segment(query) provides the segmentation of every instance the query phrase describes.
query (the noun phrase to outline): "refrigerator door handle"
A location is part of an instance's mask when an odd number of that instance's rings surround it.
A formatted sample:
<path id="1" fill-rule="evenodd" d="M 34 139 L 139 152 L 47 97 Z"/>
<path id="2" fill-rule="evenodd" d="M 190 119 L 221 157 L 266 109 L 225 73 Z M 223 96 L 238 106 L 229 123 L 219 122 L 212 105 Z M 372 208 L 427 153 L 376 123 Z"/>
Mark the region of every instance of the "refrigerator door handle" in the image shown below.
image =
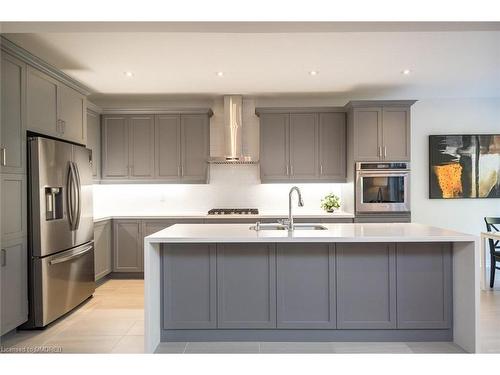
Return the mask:
<path id="1" fill-rule="evenodd" d="M 91 246 L 88 246 L 81 251 L 68 256 L 63 257 L 54 259 L 49 262 L 51 266 L 52 265 L 62 263 L 73 259 L 83 255 L 87 253 L 93 249 L 93 245 L 89 245 Z"/>
<path id="2" fill-rule="evenodd" d="M 74 213 L 73 208 L 74 208 L 73 191 L 73 171 L 72 164 L 71 162 L 69 163 L 67 179 L 66 191 L 67 205 L 68 209 L 67 209 L 69 225 L 70 225 L 70 230 L 73 230 Z"/>
<path id="3" fill-rule="evenodd" d="M 76 185 L 76 198 L 77 196 L 76 202 L 77 208 L 75 220 L 74 230 L 77 230 L 79 227 L 81 215 L 81 185 L 80 176 L 77 164 L 73 162 L 73 166 Z"/>

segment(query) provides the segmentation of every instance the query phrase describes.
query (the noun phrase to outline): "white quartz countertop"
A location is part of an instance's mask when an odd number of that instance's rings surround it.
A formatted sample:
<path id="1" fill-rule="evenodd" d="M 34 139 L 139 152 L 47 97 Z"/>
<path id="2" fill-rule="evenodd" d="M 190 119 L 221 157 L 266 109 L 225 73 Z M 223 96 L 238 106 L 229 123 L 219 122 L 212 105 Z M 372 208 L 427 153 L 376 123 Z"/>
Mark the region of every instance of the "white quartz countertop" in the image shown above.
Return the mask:
<path id="1" fill-rule="evenodd" d="M 262 211 L 257 215 L 249 215 L 245 214 L 239 215 L 208 215 L 207 212 L 192 212 L 170 213 L 163 215 L 145 215 L 141 214 L 135 215 L 120 215 L 100 216 L 94 217 L 94 222 L 104 221 L 111 219 L 139 219 L 150 220 L 173 219 L 250 219 L 254 219 L 257 221 L 258 219 L 277 218 L 284 218 L 288 216 L 287 212 Z M 332 213 L 327 213 L 323 211 L 314 212 L 294 213 L 294 218 L 303 219 L 336 219 L 351 219 L 355 217 L 355 214 L 339 211 Z"/>
<path id="2" fill-rule="evenodd" d="M 146 242 L 153 243 L 198 243 L 263 242 L 466 242 L 477 241 L 478 237 L 453 231 L 415 223 L 370 223 L 356 224 L 346 223 L 344 224 L 322 224 L 327 230 L 296 230 L 292 232 L 277 230 L 262 230 L 258 232 L 250 229 L 251 224 L 177 224 L 146 237 Z"/>

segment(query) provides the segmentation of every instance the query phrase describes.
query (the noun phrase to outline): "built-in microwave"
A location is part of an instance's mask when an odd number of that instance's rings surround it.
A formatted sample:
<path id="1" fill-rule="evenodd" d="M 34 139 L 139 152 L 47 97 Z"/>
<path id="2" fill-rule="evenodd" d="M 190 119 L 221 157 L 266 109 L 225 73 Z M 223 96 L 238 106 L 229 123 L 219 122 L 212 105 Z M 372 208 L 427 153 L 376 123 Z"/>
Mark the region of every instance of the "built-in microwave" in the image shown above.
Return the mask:
<path id="1" fill-rule="evenodd" d="M 409 162 L 356 162 L 356 212 L 361 213 L 388 212 L 401 213 L 410 212 L 410 166 Z"/>

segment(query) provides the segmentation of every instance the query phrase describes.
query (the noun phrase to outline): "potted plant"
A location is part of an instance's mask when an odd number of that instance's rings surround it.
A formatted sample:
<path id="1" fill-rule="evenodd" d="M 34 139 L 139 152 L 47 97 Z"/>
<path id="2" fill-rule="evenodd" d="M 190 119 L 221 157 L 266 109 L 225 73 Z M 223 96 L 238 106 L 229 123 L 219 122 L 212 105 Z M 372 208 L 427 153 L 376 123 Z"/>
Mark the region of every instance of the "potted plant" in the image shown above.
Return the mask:
<path id="1" fill-rule="evenodd" d="M 336 208 L 337 210 L 340 206 L 340 198 L 336 195 L 332 193 L 331 193 L 327 195 L 321 200 L 321 207 L 329 213 L 333 213 Z"/>

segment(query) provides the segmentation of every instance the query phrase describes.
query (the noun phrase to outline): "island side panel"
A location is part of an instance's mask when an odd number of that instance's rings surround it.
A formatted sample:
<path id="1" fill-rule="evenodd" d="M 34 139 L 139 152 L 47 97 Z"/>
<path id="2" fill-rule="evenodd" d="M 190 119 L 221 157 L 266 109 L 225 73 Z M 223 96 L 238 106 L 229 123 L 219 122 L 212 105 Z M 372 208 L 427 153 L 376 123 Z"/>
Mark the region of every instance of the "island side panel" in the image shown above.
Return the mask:
<path id="1" fill-rule="evenodd" d="M 474 353 L 478 352 L 479 308 L 479 248 L 479 242 L 478 240 L 471 242 L 453 242 L 453 321 L 454 343 L 458 345 L 468 352 Z"/>
<path id="2" fill-rule="evenodd" d="M 161 283 L 161 268 L 160 243 L 152 243 L 145 239 L 144 246 L 144 309 L 145 329 L 144 336 L 146 353 L 154 353 L 161 340 L 161 310 L 162 312 L 160 287 Z"/>

